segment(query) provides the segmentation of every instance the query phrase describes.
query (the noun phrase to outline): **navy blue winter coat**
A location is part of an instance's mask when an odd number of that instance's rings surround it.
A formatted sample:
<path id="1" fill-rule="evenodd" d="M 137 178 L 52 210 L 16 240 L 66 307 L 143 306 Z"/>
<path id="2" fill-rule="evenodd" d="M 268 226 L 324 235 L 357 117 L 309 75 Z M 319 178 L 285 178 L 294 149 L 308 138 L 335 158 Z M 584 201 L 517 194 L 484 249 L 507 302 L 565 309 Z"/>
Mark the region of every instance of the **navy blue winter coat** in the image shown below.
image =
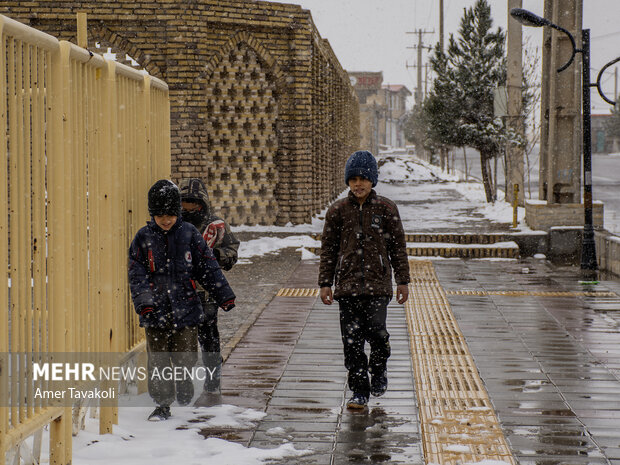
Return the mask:
<path id="1" fill-rule="evenodd" d="M 195 227 L 179 218 L 173 227 L 168 231 L 161 229 L 154 221 L 150 221 L 138 231 L 131 244 L 129 251 L 129 279 L 132 298 L 136 312 L 140 315 L 140 326 L 158 328 L 182 328 L 199 324 L 204 318 L 201 302 L 196 291 L 196 281 L 206 289 L 219 306 L 236 298 L 220 268 L 211 250 Z M 147 307 L 152 307 L 154 311 L 143 313 Z"/>

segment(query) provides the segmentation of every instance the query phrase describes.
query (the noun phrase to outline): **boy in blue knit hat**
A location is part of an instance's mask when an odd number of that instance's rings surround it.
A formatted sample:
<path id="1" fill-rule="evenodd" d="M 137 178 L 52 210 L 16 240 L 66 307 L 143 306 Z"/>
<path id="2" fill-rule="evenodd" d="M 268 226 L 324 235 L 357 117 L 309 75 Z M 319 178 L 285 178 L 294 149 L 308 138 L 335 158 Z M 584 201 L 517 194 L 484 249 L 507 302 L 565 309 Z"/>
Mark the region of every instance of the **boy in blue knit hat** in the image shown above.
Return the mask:
<path id="1" fill-rule="evenodd" d="M 345 165 L 345 183 L 350 189 L 348 197 L 337 201 L 328 208 L 322 238 L 319 275 L 320 298 L 324 304 L 331 305 L 334 299 L 339 302 L 341 334 L 344 347 L 345 366 L 348 371 L 348 384 L 353 394 L 347 403 L 348 409 L 362 409 L 366 407 L 370 394 L 381 397 L 387 389 L 387 361 L 390 355 L 389 334 L 386 328 L 387 306 L 393 295 L 392 280 L 392 270 L 397 284 L 396 296 L 398 303 L 403 304 L 408 298 L 409 269 L 404 231 L 397 207 L 394 202 L 377 194 L 374 189 L 378 181 L 377 161 L 369 151 L 357 151 L 350 156 Z M 363 352 L 366 340 L 370 345 L 370 358 Z M 332 286 L 335 282 L 335 290 L 332 295 Z"/>

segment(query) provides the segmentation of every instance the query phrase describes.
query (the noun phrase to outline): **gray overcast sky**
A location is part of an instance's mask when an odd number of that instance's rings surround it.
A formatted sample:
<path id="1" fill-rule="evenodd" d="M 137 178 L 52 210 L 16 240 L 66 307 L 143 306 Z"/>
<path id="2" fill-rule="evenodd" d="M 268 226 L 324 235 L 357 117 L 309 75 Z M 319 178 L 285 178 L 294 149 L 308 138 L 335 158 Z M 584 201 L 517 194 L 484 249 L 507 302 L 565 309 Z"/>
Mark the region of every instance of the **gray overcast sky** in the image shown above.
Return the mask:
<path id="1" fill-rule="evenodd" d="M 283 3 L 297 4 L 311 11 L 315 23 L 322 37 L 328 39 L 343 67 L 350 71 L 383 71 L 384 84 L 404 84 L 412 91 L 416 88 L 416 68 L 406 68 L 406 63 L 415 64 L 417 50 L 407 48 L 417 43 L 417 35 L 406 33 L 419 29 L 436 32 L 424 35 L 424 44 L 433 45 L 439 40 L 439 0 L 297 0 Z M 591 28 L 592 81 L 596 79 L 597 72 L 605 63 L 620 55 L 620 0 L 584 0 L 584 28 Z M 456 34 L 464 9 L 473 5 L 476 0 L 444 0 L 446 41 L 450 33 Z M 499 26 L 506 30 L 508 0 L 489 0 L 495 27 Z M 608 112 L 611 107 L 597 97 L 596 89 L 592 89 L 593 113 Z M 523 0 L 523 7 L 542 16 L 543 10 L 543 0 Z M 531 43 L 540 47 L 542 35 L 537 28 L 524 28 L 524 34 L 532 36 Z M 604 89 L 610 97 L 613 93 L 614 85 L 613 68 L 604 77 Z"/>

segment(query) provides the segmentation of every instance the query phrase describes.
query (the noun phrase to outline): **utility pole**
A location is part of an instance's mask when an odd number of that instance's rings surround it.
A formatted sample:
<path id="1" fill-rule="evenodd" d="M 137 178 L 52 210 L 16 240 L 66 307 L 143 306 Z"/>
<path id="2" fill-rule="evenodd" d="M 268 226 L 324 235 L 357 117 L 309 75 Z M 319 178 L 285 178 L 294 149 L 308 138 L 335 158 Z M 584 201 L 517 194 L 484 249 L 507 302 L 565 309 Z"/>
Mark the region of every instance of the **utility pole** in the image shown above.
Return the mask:
<path id="1" fill-rule="evenodd" d="M 415 91 L 415 106 L 419 109 L 423 100 L 422 89 L 423 91 L 422 82 L 422 52 L 423 48 L 432 49 L 428 46 L 424 46 L 422 40 L 423 34 L 434 33 L 431 31 L 424 31 L 420 29 L 414 32 L 406 32 L 409 34 L 418 34 L 418 46 L 408 47 L 406 48 L 417 48 L 418 51 L 417 56 L 417 63 L 414 65 L 405 65 L 408 67 L 417 67 L 417 87 Z M 426 154 L 424 148 L 416 143 L 416 152 L 419 157 L 426 158 Z"/>
<path id="2" fill-rule="evenodd" d="M 564 64 L 572 52 L 572 45 L 566 35 L 552 28 L 543 28 L 543 59 L 541 101 L 541 138 L 539 200 L 546 200 L 548 205 L 557 204 L 579 204 L 581 197 L 581 155 L 582 151 L 581 98 L 581 61 L 577 62 L 572 69 L 558 74 L 557 69 Z M 543 17 L 566 29 L 578 40 L 577 47 L 581 46 L 580 42 L 582 25 L 583 0 L 545 0 Z"/>
<path id="3" fill-rule="evenodd" d="M 423 66 L 422 61 L 422 52 L 424 48 L 425 48 L 431 51 L 432 47 L 423 45 L 423 34 L 431 34 L 435 31 L 424 31 L 420 29 L 414 32 L 406 32 L 409 34 L 418 34 L 418 45 L 411 47 L 406 47 L 409 48 L 417 49 L 417 63 L 414 65 L 407 65 L 407 67 L 417 67 L 417 87 L 415 93 L 415 102 L 418 106 L 422 103 L 423 97 L 423 91 L 422 70 Z"/>
<path id="4" fill-rule="evenodd" d="M 617 106 L 618 104 L 618 97 L 619 99 L 618 92 L 618 69 L 616 66 L 614 69 L 614 94 L 613 99 Z M 612 149 L 614 153 L 618 152 L 619 149 L 620 151 L 620 144 L 618 138 L 619 137 L 614 137 L 613 142 Z"/>
<path id="5" fill-rule="evenodd" d="M 422 88 L 423 90 L 422 83 L 422 31 L 418 29 L 418 36 L 417 61 L 417 86 L 415 96 L 416 104 L 419 105 L 422 103 Z"/>
<path id="6" fill-rule="evenodd" d="M 439 38 L 440 46 L 442 53 L 444 50 L 444 0 L 440 0 L 439 3 L 439 9 L 440 7 L 439 16 L 439 27 L 440 33 L 439 31 L 440 36 Z"/>
<path id="7" fill-rule="evenodd" d="M 522 8 L 522 0 L 508 0 L 507 41 L 507 119 L 506 123 L 509 130 L 524 137 L 524 129 L 522 109 L 522 25 L 510 16 L 510 11 L 515 8 Z M 518 205 L 524 206 L 524 150 L 516 144 L 509 142 L 506 147 L 507 179 L 506 199 L 513 205 L 517 194 Z"/>

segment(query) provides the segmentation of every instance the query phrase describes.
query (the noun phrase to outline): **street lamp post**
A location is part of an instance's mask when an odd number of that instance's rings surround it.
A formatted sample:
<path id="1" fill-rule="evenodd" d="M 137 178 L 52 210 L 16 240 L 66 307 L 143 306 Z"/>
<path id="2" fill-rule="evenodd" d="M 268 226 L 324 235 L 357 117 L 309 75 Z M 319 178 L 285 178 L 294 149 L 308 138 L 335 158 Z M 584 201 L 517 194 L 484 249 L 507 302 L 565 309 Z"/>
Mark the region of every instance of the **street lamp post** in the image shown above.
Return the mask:
<path id="1" fill-rule="evenodd" d="M 570 66 L 574 60 L 576 53 L 582 53 L 582 107 L 583 137 L 584 207 L 584 226 L 581 261 L 581 269 L 592 277 L 598 268 L 597 264 L 593 222 L 592 193 L 591 137 L 591 130 L 590 87 L 596 87 L 600 96 L 607 102 L 613 105 L 616 103 L 604 95 L 600 85 L 602 74 L 608 67 L 619 61 L 619 57 L 606 64 L 600 71 L 594 84 L 590 82 L 590 29 L 582 29 L 582 49 L 577 49 L 573 35 L 566 29 L 525 9 L 515 8 L 510 11 L 511 16 L 524 25 L 536 27 L 548 26 L 560 31 L 567 35 L 571 42 L 573 50 L 571 57 L 566 63 L 557 69 L 558 74 Z"/>

